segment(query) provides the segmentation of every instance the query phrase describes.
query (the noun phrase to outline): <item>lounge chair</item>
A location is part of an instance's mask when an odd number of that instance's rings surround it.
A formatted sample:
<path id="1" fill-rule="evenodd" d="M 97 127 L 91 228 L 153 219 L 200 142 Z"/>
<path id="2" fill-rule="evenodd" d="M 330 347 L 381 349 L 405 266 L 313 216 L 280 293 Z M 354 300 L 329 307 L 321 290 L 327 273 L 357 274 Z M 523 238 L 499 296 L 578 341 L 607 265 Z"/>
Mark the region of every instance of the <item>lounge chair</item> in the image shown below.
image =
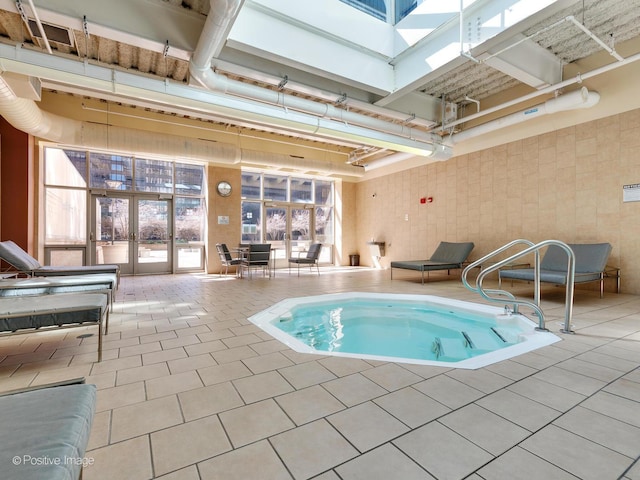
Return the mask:
<path id="1" fill-rule="evenodd" d="M 313 243 L 310 247 L 305 256 L 301 256 L 302 251 L 298 253 L 298 257 L 292 257 L 288 259 L 289 265 L 289 274 L 291 269 L 291 264 L 297 264 L 298 272 L 298 277 L 300 274 L 300 265 L 309 265 L 310 270 L 314 264 L 317 269 L 318 275 L 320 275 L 319 268 L 319 256 L 321 251 L 322 245 L 321 243 Z"/>
<path id="2" fill-rule="evenodd" d="M 604 279 L 612 274 L 619 279 L 618 269 L 612 268 L 607 268 L 607 262 L 613 246 L 608 243 L 597 243 L 595 244 L 568 244 L 575 254 L 575 271 L 574 284 L 594 282 L 600 282 L 600 297 L 603 298 L 604 288 Z M 540 263 L 540 281 L 560 285 L 566 285 L 567 279 L 568 260 L 567 255 L 563 249 L 552 244 L 546 251 Z M 499 270 L 499 280 L 500 286 L 503 279 L 534 281 L 534 268 L 520 268 L 518 269 Z M 619 284 L 616 289 L 619 291 Z"/>
<path id="3" fill-rule="evenodd" d="M 116 289 L 119 284 L 120 266 L 116 265 L 105 264 L 101 265 L 81 266 L 43 266 L 34 258 L 11 240 L 0 242 L 0 258 L 8 263 L 20 272 L 32 276 L 37 276 L 41 277 L 46 276 L 83 275 L 92 274 L 103 274 L 112 275 L 115 281 Z"/>
<path id="4" fill-rule="evenodd" d="M 474 242 L 468 242 L 454 243 L 448 242 L 441 242 L 429 259 L 425 260 L 401 261 L 392 261 L 390 265 L 391 269 L 391 278 L 393 279 L 393 268 L 421 271 L 422 277 L 422 284 L 424 284 L 424 273 L 426 270 L 428 276 L 430 271 L 447 270 L 448 275 L 452 269 L 461 269 L 474 247 Z"/>
<path id="5" fill-rule="evenodd" d="M 216 249 L 220 258 L 221 266 L 225 268 L 225 275 L 227 275 L 229 267 L 236 267 L 236 277 L 238 274 L 238 270 L 242 262 L 242 258 L 233 258 L 226 244 L 222 243 L 216 244 Z M 222 268 L 220 270 L 220 275 L 222 275 Z"/>
<path id="6" fill-rule="evenodd" d="M 102 352 L 103 324 L 105 334 L 108 333 L 109 312 L 107 295 L 103 293 L 71 293 L 39 296 L 25 296 L 0 298 L 0 335 L 9 335 L 44 331 L 50 328 L 66 328 L 90 325 L 98 325 L 98 361 L 102 360 Z"/>
<path id="7" fill-rule="evenodd" d="M 242 271 L 245 267 L 248 271 L 249 278 L 251 278 L 251 268 L 263 268 L 263 274 L 268 273 L 270 279 L 271 273 L 270 268 L 271 244 L 250 244 L 241 262 L 241 277 L 242 275 Z"/>
<path id="8" fill-rule="evenodd" d="M 84 384 L 84 378 L 71 380 L 21 389 L 0 394 L 0 422 L 2 426 L 0 433 L 0 463 L 3 469 L 2 477 L 16 480 L 25 479 L 74 480 L 82 477 L 82 468 L 90 460 L 84 458 L 96 408 L 96 386 L 92 384 Z"/>
<path id="9" fill-rule="evenodd" d="M 64 293 L 79 293 L 90 292 L 94 293 L 98 292 L 107 293 L 111 311 L 115 300 L 116 281 L 113 275 L 105 274 L 95 274 L 91 275 L 73 275 L 25 278 L 12 278 L 0 280 L 0 297 L 11 297 L 29 295 L 44 295 Z"/>

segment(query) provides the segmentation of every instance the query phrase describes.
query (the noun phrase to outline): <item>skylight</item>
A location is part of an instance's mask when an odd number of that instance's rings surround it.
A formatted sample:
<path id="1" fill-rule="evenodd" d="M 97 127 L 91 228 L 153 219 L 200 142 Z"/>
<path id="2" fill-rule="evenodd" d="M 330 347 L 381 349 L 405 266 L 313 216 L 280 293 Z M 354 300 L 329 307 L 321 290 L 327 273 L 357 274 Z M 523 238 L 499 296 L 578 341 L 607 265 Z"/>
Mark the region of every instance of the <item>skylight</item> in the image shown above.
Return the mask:
<path id="1" fill-rule="evenodd" d="M 425 0 L 339 0 L 378 19 L 394 25 L 404 18 Z"/>

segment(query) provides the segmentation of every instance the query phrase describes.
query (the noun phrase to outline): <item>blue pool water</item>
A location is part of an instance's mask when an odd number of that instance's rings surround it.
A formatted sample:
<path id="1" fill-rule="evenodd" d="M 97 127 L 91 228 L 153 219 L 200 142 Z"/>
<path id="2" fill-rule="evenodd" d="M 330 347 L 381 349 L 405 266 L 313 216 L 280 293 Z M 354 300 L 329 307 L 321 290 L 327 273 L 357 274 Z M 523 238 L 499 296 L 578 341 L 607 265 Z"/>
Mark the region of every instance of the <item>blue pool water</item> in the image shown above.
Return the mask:
<path id="1" fill-rule="evenodd" d="M 533 322 L 520 315 L 507 315 L 499 308 L 430 296 L 351 293 L 288 299 L 250 318 L 251 321 L 296 350 L 303 352 L 428 364 L 443 364 L 471 368 L 501 360 L 559 340 L 555 335 L 535 331 Z"/>
<path id="2" fill-rule="evenodd" d="M 396 357 L 407 357 L 425 360 L 456 361 L 479 355 L 515 344 L 521 329 L 516 325 L 498 325 L 494 319 L 468 313 L 463 317 L 457 312 L 433 306 L 425 307 L 418 304 L 397 301 L 349 300 L 336 305 L 333 301 L 294 307 L 289 315 L 283 316 L 273 325 L 318 351 L 360 353 Z"/>

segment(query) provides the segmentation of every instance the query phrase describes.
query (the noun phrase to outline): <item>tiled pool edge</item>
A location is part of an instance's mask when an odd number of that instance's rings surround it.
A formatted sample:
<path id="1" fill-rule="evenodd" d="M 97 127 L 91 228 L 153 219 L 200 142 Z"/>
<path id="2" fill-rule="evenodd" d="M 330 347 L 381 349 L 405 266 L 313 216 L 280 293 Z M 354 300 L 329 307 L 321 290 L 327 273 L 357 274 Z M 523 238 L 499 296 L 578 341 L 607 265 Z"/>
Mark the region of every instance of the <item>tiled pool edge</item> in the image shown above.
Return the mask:
<path id="1" fill-rule="evenodd" d="M 562 339 L 551 332 L 534 331 L 536 324 L 523 315 L 517 315 L 520 319 L 532 326 L 532 333 L 522 336 L 525 340 L 518 344 L 456 362 L 449 362 L 396 357 L 338 352 L 319 351 L 298 340 L 274 326 L 271 321 L 280 317 L 294 306 L 315 303 L 322 301 L 333 300 L 337 301 L 358 298 L 382 299 L 386 297 L 396 300 L 419 301 L 428 301 L 443 306 L 449 306 L 473 312 L 486 313 L 497 316 L 503 313 L 502 308 L 430 295 L 354 292 L 301 297 L 294 297 L 283 300 L 266 309 L 251 316 L 248 320 L 296 352 L 324 356 L 332 356 L 364 359 L 369 360 L 465 369 L 476 369 L 518 356 L 552 344 Z"/>

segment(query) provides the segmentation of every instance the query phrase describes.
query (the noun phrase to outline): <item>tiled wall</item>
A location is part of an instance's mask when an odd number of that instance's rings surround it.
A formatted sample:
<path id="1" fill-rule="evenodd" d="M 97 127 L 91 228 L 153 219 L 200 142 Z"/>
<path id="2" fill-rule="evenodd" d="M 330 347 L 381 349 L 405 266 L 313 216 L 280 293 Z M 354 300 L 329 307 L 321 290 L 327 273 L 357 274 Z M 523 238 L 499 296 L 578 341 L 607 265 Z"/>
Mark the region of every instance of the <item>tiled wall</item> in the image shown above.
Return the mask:
<path id="1" fill-rule="evenodd" d="M 381 266 L 387 267 L 392 260 L 428 258 L 440 241 L 473 241 L 476 245 L 471 258 L 477 258 L 517 237 L 535 241 L 553 238 L 568 242 L 610 242 L 614 247 L 609 263 L 622 269 L 622 292 L 640 294 L 640 202 L 623 202 L 623 185 L 640 183 L 640 109 L 628 112 L 450 159 L 359 183 L 356 190 L 357 218 L 356 226 L 358 247 L 363 264 L 372 265 L 367 240 L 386 241 L 387 250 Z M 420 204 L 420 197 L 433 197 L 433 203 Z"/>

